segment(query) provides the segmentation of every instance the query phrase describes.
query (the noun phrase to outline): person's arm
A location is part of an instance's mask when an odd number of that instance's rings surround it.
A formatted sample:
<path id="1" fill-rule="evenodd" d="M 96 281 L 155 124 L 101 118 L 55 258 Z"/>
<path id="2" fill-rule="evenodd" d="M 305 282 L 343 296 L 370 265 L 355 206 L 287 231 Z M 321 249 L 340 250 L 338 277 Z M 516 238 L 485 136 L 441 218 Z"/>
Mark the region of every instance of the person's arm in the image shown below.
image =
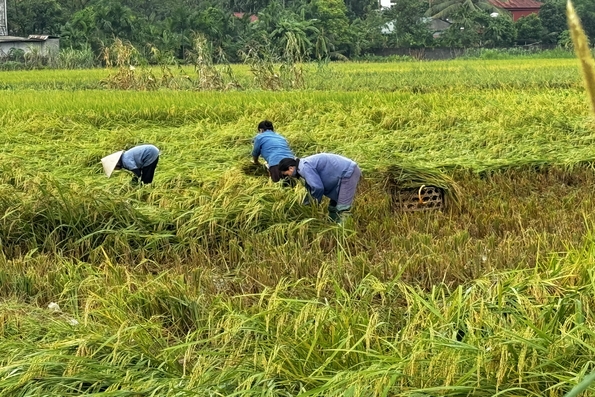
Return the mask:
<path id="1" fill-rule="evenodd" d="M 311 196 L 315 199 L 320 203 L 322 199 L 324 191 L 324 187 L 321 179 L 315 169 L 306 166 L 301 168 L 299 172 L 301 176 L 305 180 L 307 188 Z"/>
<path id="2" fill-rule="evenodd" d="M 260 155 L 261 150 L 261 146 L 259 136 L 257 136 L 254 140 L 254 147 L 253 145 L 252 155 L 254 164 L 258 165 L 259 163 L 258 159 Z"/>

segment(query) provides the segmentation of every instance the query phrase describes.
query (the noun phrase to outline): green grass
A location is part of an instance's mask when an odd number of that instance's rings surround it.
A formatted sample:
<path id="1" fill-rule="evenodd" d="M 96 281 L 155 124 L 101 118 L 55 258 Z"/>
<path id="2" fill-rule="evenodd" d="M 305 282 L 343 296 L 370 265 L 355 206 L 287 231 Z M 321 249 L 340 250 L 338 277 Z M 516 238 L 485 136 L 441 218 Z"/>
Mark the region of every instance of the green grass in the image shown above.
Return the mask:
<path id="1" fill-rule="evenodd" d="M 309 89 L 289 92 L 161 90 L 150 92 L 104 90 L 94 85 L 107 72 L 50 72 L 1 73 L 6 89 L 0 97 L 0 128 L 3 134 L 0 168 L 0 395 L 78 395 L 397 396 L 563 396 L 593 370 L 593 274 L 595 221 L 593 127 L 576 60 L 533 60 L 378 64 L 338 64 L 310 78 Z M 284 189 L 261 177 L 244 174 L 257 122 L 269 118 L 301 157 L 326 150 L 354 158 L 365 171 L 351 222 L 345 229 L 326 222 L 324 207 L 301 206 L 304 188 Z M 108 153 L 143 142 L 153 143 L 163 151 L 152 187 L 130 188 L 130 175 L 118 171 L 110 180 L 102 174 L 100 158 Z M 402 186 L 436 183 L 448 187 L 460 203 L 443 211 L 412 213 L 396 212 L 386 182 L 395 179 Z M 50 301 L 60 304 L 60 314 L 46 309 Z"/>

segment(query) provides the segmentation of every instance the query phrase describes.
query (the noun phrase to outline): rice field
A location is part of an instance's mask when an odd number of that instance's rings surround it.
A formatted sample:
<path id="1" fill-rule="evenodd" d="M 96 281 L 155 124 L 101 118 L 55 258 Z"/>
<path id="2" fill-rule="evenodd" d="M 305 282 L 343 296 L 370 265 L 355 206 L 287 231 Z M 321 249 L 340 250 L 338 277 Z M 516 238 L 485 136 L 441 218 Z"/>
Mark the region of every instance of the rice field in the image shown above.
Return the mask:
<path id="1" fill-rule="evenodd" d="M 245 65 L 235 69 L 242 88 L 223 92 L 202 92 L 188 89 L 145 91 L 107 90 L 102 84 L 109 70 L 4 72 L 0 76 L 0 130 L 3 134 L 0 161 L 0 395 L 209 396 L 565 396 L 592 371 L 595 346 L 595 270 L 594 125 L 576 59 L 521 59 L 517 60 L 331 64 L 320 68 L 308 64 L 305 90 L 272 92 L 257 90 Z M 299 157 L 326 151 L 344 155 L 358 162 L 364 173 L 350 223 L 343 227 L 326 222 L 325 206 L 301 206 L 306 191 L 300 185 L 290 190 L 245 172 L 258 121 L 271 119 Z M 106 179 L 100 164 L 101 156 L 142 143 L 153 143 L 163 152 L 152 186 L 130 187 L 130 175 L 121 171 Z M 404 213 L 395 207 L 388 182 L 402 187 L 437 184 L 447 188 L 451 204 L 443 211 Z"/>
<path id="2" fill-rule="evenodd" d="M 427 62 L 371 63 L 338 63 L 314 65 L 310 64 L 303 65 L 307 90 L 335 91 L 410 92 L 417 93 L 453 91 L 472 89 L 565 88 L 582 87 L 580 74 L 576 70 L 578 62 L 574 59 L 519 59 L 504 60 L 459 60 Z M 52 70 L 4 71 L 0 80 L 0 88 L 7 91 L 18 90 L 85 90 L 102 88 L 106 79 L 115 73 L 115 69 L 94 69 L 90 70 Z M 243 90 L 250 90 L 255 88 L 254 78 L 247 65 L 233 65 L 233 72 Z M 197 72 L 193 67 L 185 66 L 178 68 L 169 68 L 174 76 L 186 80 L 197 81 Z M 136 72 L 149 71 L 159 77 L 163 76 L 159 67 L 145 68 L 138 66 Z"/>

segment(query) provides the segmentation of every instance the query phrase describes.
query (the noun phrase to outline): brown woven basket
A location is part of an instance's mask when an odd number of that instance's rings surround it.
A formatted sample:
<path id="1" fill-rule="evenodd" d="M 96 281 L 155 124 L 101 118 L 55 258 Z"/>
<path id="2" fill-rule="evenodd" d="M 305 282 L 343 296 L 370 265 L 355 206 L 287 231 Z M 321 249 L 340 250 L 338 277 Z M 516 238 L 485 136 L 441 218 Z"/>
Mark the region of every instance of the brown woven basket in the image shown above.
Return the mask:
<path id="1" fill-rule="evenodd" d="M 394 207 L 398 210 L 406 212 L 412 212 L 421 211 L 442 209 L 446 207 L 446 202 L 443 188 L 423 185 L 417 188 L 414 188 L 395 189 L 392 193 Z"/>

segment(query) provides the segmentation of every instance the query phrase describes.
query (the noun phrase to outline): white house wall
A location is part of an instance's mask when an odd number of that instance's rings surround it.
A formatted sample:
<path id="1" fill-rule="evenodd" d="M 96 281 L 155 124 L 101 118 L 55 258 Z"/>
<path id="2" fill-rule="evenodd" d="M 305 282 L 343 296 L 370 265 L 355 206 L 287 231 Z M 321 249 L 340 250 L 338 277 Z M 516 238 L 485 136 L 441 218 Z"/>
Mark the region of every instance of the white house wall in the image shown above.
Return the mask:
<path id="1" fill-rule="evenodd" d="M 26 54 L 32 51 L 32 49 L 37 49 L 41 55 L 48 55 L 48 51 L 52 51 L 53 49 L 57 48 L 55 45 L 48 48 L 44 46 L 45 42 L 3 42 L 5 43 L 0 42 L 0 57 L 4 57 L 7 56 L 12 48 L 23 50 Z"/>
<path id="2" fill-rule="evenodd" d="M 380 0 L 380 4 L 381 8 L 390 8 L 392 5 L 391 0 Z"/>
<path id="3" fill-rule="evenodd" d="M 7 21 L 7 13 L 6 0 L 0 0 L 0 36 L 7 36 L 8 34 Z"/>
<path id="4" fill-rule="evenodd" d="M 59 39 L 57 38 L 49 38 L 43 42 L 42 51 L 44 51 L 44 55 L 56 54 L 56 56 L 59 52 Z"/>

